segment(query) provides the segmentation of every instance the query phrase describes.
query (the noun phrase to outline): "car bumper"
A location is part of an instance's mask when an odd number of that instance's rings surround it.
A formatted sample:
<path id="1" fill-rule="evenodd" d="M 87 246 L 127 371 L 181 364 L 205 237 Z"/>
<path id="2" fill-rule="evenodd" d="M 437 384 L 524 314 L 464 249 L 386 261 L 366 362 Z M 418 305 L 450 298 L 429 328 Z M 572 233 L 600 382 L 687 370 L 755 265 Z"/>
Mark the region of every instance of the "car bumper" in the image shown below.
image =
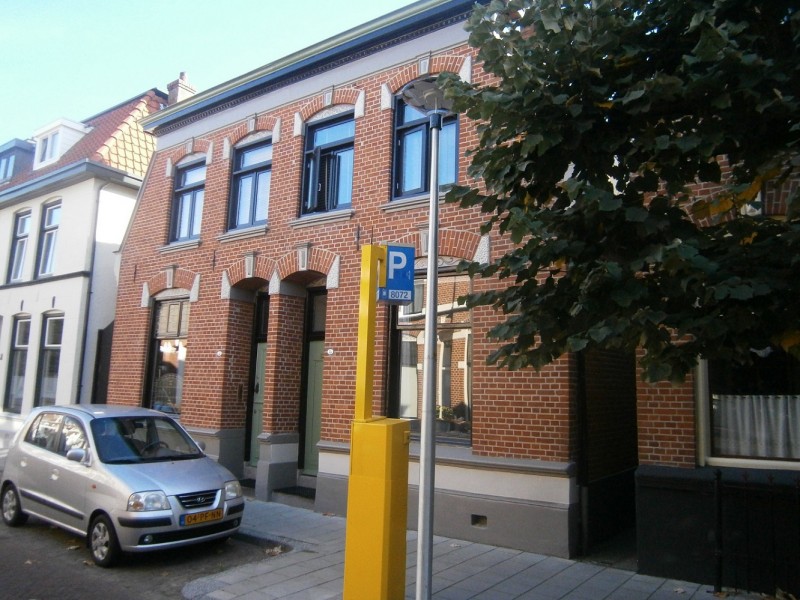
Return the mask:
<path id="1" fill-rule="evenodd" d="M 116 531 L 121 549 L 126 552 L 144 552 L 158 550 L 227 537 L 234 535 L 240 526 L 244 508 L 244 501 L 228 503 L 224 509 L 223 519 L 196 525 L 180 525 L 180 516 L 187 513 L 176 514 L 166 511 L 162 513 L 124 513 L 116 518 Z"/>

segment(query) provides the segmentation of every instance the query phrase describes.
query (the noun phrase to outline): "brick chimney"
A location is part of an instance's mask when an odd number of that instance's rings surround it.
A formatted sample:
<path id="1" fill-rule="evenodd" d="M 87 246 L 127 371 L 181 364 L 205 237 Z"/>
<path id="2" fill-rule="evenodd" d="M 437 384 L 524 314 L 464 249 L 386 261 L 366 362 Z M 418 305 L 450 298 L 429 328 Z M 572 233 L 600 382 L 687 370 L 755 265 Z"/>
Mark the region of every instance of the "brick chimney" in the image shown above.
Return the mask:
<path id="1" fill-rule="evenodd" d="M 168 105 L 172 105 L 176 103 L 184 100 L 194 95 L 196 91 L 194 87 L 189 83 L 185 72 L 181 72 L 178 79 L 168 84 Z"/>

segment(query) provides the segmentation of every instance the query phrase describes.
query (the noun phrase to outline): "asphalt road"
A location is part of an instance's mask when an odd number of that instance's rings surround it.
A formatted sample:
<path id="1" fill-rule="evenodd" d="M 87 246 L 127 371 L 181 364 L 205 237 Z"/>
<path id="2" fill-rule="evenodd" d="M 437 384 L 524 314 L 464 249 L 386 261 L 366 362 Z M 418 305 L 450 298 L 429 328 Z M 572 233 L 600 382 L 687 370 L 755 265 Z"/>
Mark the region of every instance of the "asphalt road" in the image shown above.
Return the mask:
<path id="1" fill-rule="evenodd" d="M 190 581 L 240 565 L 269 559 L 278 550 L 234 539 L 223 542 L 213 542 L 160 552 L 126 555 L 118 565 L 108 570 L 95 566 L 83 539 L 50 526 L 32 516 L 25 525 L 12 529 L 0 522 L 0 600 L 143 600 L 181 599 L 183 586 Z"/>

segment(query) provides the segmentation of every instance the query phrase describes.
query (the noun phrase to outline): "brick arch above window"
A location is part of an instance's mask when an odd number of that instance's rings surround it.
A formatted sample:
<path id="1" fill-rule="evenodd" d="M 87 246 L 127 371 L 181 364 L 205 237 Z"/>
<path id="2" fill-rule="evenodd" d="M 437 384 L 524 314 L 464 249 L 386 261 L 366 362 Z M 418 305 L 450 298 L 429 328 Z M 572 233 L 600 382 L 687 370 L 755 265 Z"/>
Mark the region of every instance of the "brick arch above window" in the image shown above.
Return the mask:
<path id="1" fill-rule="evenodd" d="M 363 90 L 356 88 L 330 88 L 311 98 L 300 110 L 295 113 L 294 136 L 304 135 L 303 125 L 311 120 L 320 118 L 352 110 L 355 118 L 363 117 L 365 108 L 365 95 Z"/>
<path id="2" fill-rule="evenodd" d="M 281 118 L 266 114 L 254 115 L 238 125 L 230 134 L 227 138 L 231 147 L 247 142 L 249 137 L 258 135 L 271 136 L 273 143 L 279 142 L 280 136 Z M 222 158 L 229 158 L 227 155 Z"/>
<path id="3" fill-rule="evenodd" d="M 393 98 L 407 84 L 418 79 L 434 77 L 446 72 L 458 74 L 464 81 L 472 81 L 472 61 L 470 55 L 452 55 L 448 54 L 422 58 L 413 63 L 408 63 L 383 84 L 383 92 L 381 102 L 381 109 L 393 109 Z"/>
<path id="4" fill-rule="evenodd" d="M 180 268 L 176 266 L 161 271 L 151 277 L 143 283 L 141 301 L 141 307 L 145 308 L 149 307 L 151 299 L 166 290 L 184 289 L 189 291 L 189 298 L 190 302 L 198 301 L 200 280 L 200 274 L 189 270 Z"/>
<path id="5" fill-rule="evenodd" d="M 233 263 L 223 270 L 223 288 L 224 290 L 226 278 L 229 286 L 235 286 L 246 280 L 255 278 L 267 281 L 271 279 L 277 268 L 276 260 L 254 253 L 250 253 L 245 255 Z"/>
<path id="6" fill-rule="evenodd" d="M 488 242 L 489 238 L 474 232 L 456 229 L 442 228 L 439 232 L 439 255 L 464 260 L 472 260 L 480 262 L 488 262 L 489 256 Z M 417 232 L 407 234 L 391 242 L 393 244 L 414 246 L 416 256 L 421 257 L 427 255 L 427 226 Z"/>
<path id="7" fill-rule="evenodd" d="M 206 164 L 211 164 L 213 155 L 213 141 L 197 138 L 191 138 L 182 145 L 166 153 L 166 176 L 171 178 L 174 174 L 174 167 L 181 163 L 185 164 L 193 161 L 205 159 Z"/>
<path id="8" fill-rule="evenodd" d="M 302 244 L 297 246 L 295 250 L 286 253 L 276 261 L 276 269 L 273 277 L 282 280 L 297 273 L 308 272 L 317 272 L 327 276 L 327 289 L 338 288 L 340 259 L 339 255 L 326 249 L 308 244 Z"/>

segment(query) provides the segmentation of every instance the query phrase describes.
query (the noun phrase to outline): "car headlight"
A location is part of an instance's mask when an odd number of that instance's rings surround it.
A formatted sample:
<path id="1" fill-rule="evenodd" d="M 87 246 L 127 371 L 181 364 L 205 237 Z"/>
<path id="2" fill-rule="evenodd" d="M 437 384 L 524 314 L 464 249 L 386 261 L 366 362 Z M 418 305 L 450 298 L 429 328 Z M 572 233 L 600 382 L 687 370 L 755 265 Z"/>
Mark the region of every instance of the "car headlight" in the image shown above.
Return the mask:
<path id="1" fill-rule="evenodd" d="M 232 480 L 225 483 L 225 500 L 231 500 L 239 497 L 242 495 L 242 491 L 240 483 L 236 480 Z"/>
<path id="2" fill-rule="evenodd" d="M 134 512 L 154 511 L 159 510 L 168 510 L 171 508 L 168 500 L 164 492 L 160 491 L 146 491 L 132 494 L 129 498 L 128 503 L 127 510 Z"/>

